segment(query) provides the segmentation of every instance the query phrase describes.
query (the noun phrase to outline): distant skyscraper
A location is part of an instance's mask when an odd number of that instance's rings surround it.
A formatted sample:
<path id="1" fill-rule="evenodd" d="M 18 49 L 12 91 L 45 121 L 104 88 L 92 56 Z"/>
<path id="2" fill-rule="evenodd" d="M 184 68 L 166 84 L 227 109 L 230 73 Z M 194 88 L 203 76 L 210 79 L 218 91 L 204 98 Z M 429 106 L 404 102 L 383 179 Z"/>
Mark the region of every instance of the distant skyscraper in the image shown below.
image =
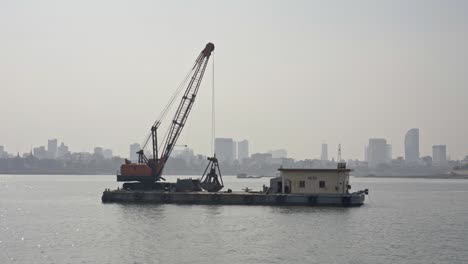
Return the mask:
<path id="1" fill-rule="evenodd" d="M 446 145 L 436 145 L 432 146 L 432 164 L 435 166 L 447 166 L 448 164 L 447 160 Z"/>
<path id="2" fill-rule="evenodd" d="M 368 146 L 365 146 L 364 151 L 364 161 L 368 162 Z"/>
<path id="3" fill-rule="evenodd" d="M 48 158 L 53 159 L 55 159 L 57 155 L 57 139 L 50 139 L 52 140 L 48 140 L 48 144 L 47 153 Z"/>
<path id="4" fill-rule="evenodd" d="M 379 164 L 386 163 L 386 146 L 387 144 L 385 139 L 373 138 L 375 139 L 369 139 L 368 152 L 368 162 L 370 167 L 377 167 Z"/>
<path id="5" fill-rule="evenodd" d="M 237 158 L 237 154 L 238 156 L 237 151 L 237 142 L 235 141 L 233 141 L 233 148 L 232 146 L 233 150 L 233 155 L 232 153 L 233 157 L 233 160 L 236 160 Z"/>
<path id="6" fill-rule="evenodd" d="M 141 150 L 140 144 L 136 143 L 130 145 L 130 153 L 129 157 L 131 161 L 136 162 L 138 161 L 138 156 L 137 152 Z"/>
<path id="7" fill-rule="evenodd" d="M 9 155 L 8 154 L 4 149 L 4 146 L 0 146 L 0 158 L 5 158 Z"/>
<path id="8" fill-rule="evenodd" d="M 419 158 L 419 129 L 417 128 L 413 128 L 408 131 L 405 136 L 405 159 L 407 163 L 412 163 L 416 162 Z"/>
<path id="9" fill-rule="evenodd" d="M 234 159 L 234 155 L 233 157 L 234 152 L 233 148 L 234 146 L 234 142 L 232 138 L 216 138 L 215 141 L 215 153 L 219 161 L 224 162 L 232 163 Z"/>
<path id="10" fill-rule="evenodd" d="M 386 144 L 385 148 L 385 152 L 386 156 L 385 157 L 386 163 L 391 163 L 392 161 L 392 145 L 388 144 Z"/>
<path id="11" fill-rule="evenodd" d="M 251 155 L 251 158 L 255 164 L 271 164 L 273 158 L 271 153 L 256 153 Z"/>
<path id="12" fill-rule="evenodd" d="M 110 149 L 104 149 L 102 153 L 105 159 L 111 159 L 113 156 L 113 151 Z"/>
<path id="13" fill-rule="evenodd" d="M 34 157 L 38 158 L 39 159 L 46 159 L 48 155 L 46 154 L 48 153 L 45 148 L 45 146 L 39 146 L 41 147 L 37 147 L 33 149 L 33 153 Z"/>
<path id="14" fill-rule="evenodd" d="M 241 161 L 249 157 L 249 144 L 247 140 L 242 140 L 244 141 L 239 141 L 237 144 L 237 148 L 238 160 Z"/>
<path id="15" fill-rule="evenodd" d="M 96 147 L 95 146 L 93 155 L 95 159 L 103 159 L 104 157 L 103 152 L 103 148 L 101 147 Z"/>
<path id="16" fill-rule="evenodd" d="M 186 146 L 183 150 L 179 150 L 179 155 L 178 153 L 177 157 L 183 159 L 188 165 L 193 158 L 194 156 L 194 151 L 191 149 L 187 147 Z"/>
<path id="17" fill-rule="evenodd" d="M 60 146 L 57 149 L 57 158 L 66 158 L 64 157 L 69 156 L 70 152 L 68 146 L 67 146 L 62 142 Z"/>
<path id="18" fill-rule="evenodd" d="M 327 161 L 328 159 L 328 145 L 324 143 L 321 146 L 321 160 L 323 161 Z"/>
<path id="19" fill-rule="evenodd" d="M 287 158 L 287 150 L 283 149 L 278 149 L 276 150 L 272 150 L 267 153 L 269 153 L 273 156 L 271 157 L 275 159 L 282 158 Z"/>

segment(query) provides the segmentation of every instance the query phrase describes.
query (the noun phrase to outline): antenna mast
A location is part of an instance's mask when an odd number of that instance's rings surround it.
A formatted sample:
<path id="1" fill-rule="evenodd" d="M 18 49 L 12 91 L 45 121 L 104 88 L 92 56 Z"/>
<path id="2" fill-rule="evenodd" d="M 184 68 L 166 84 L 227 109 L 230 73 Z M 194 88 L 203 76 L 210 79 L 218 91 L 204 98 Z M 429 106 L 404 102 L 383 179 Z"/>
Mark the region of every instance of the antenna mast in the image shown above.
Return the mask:
<path id="1" fill-rule="evenodd" d="M 337 165 L 337 169 L 346 169 L 346 163 L 343 159 L 342 161 L 341 145 L 340 143 L 338 146 L 338 150 Z"/>

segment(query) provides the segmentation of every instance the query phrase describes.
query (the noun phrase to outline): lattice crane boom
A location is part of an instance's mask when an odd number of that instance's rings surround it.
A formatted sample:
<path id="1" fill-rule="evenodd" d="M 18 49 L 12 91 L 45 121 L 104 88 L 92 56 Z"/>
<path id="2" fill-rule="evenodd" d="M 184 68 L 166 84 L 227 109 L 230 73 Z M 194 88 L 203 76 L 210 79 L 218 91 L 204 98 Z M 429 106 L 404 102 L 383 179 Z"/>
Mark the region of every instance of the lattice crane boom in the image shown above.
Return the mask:
<path id="1" fill-rule="evenodd" d="M 192 69 L 192 74 L 190 79 L 173 118 L 167 134 L 164 140 L 161 156 L 158 158 L 154 164 L 148 164 L 152 169 L 156 182 L 162 179 L 161 175 L 165 165 L 171 153 L 174 148 L 187 120 L 194 103 L 201 83 L 210 57 L 214 49 L 214 43 L 208 43 L 198 56 Z M 156 131 L 161 121 L 156 121 L 152 128 L 153 157 L 158 157 L 158 151 Z"/>
<path id="2" fill-rule="evenodd" d="M 117 181 L 138 181 L 145 184 L 158 181 L 163 180 L 162 173 L 165 165 L 171 153 L 174 148 L 187 120 L 194 103 L 201 83 L 210 57 L 214 49 L 214 43 L 208 43 L 198 56 L 186 77 L 176 90 L 166 106 L 164 108 L 161 114 L 151 127 L 150 133 L 142 145 L 142 149 L 137 152 L 138 156 L 138 163 L 133 163 L 127 160 L 121 167 L 120 174 L 117 175 Z M 158 150 L 158 129 L 162 121 L 171 108 L 176 99 L 183 90 L 184 92 L 168 130 L 161 142 L 162 149 Z M 151 140 L 152 144 L 152 158 L 146 157 L 144 150 Z"/>

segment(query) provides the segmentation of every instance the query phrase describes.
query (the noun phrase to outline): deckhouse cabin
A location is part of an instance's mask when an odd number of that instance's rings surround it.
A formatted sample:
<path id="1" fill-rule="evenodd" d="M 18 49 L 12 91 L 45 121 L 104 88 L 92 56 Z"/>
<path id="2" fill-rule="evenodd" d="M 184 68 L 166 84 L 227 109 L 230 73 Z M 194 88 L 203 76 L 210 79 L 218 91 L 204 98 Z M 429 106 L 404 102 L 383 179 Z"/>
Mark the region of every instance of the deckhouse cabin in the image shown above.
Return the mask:
<path id="1" fill-rule="evenodd" d="M 280 173 L 279 177 L 270 180 L 270 193 L 283 193 L 306 194 L 347 194 L 350 188 L 349 181 L 349 175 L 352 170 L 351 169 L 347 169 L 345 163 L 339 163 L 337 169 L 322 169 L 282 168 L 278 169 Z"/>

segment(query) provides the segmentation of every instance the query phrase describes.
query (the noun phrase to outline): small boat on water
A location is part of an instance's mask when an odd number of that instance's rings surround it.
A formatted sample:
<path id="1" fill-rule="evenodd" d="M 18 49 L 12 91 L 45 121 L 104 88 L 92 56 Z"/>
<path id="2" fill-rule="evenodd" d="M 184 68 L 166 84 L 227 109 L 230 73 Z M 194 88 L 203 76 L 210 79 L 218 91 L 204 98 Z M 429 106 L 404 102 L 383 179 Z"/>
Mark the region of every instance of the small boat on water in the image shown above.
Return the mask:
<path id="1" fill-rule="evenodd" d="M 252 175 L 248 175 L 245 173 L 239 173 L 238 175 L 237 173 L 237 178 L 243 178 L 252 179 L 261 178 L 264 176 Z"/>

